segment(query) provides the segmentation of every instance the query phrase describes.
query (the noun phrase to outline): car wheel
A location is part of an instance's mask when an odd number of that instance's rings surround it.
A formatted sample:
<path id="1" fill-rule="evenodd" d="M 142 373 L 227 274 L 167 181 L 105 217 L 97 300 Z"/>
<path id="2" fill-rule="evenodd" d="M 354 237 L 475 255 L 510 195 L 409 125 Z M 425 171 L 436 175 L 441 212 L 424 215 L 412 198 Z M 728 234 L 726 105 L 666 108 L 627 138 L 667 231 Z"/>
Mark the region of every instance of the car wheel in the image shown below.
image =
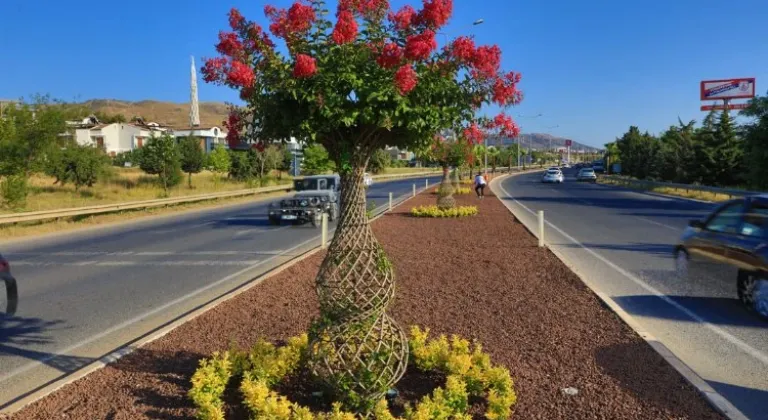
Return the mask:
<path id="1" fill-rule="evenodd" d="M 749 311 L 753 311 L 768 319 L 768 279 L 763 275 L 759 275 L 754 273 L 740 272 L 738 276 L 737 285 L 737 291 L 739 299 Z"/>
<path id="2" fill-rule="evenodd" d="M 15 278 L 9 275 L 8 275 L 0 279 L 5 285 L 6 292 L 5 315 L 10 316 L 14 315 L 17 309 L 18 301 L 18 295 L 17 284 Z M 4 309 L 0 307 L 0 310 Z"/>
<path id="3" fill-rule="evenodd" d="M 689 269 L 690 261 L 689 254 L 683 248 L 675 250 L 675 272 L 678 278 L 684 279 L 688 279 L 689 273 L 690 267 Z"/>

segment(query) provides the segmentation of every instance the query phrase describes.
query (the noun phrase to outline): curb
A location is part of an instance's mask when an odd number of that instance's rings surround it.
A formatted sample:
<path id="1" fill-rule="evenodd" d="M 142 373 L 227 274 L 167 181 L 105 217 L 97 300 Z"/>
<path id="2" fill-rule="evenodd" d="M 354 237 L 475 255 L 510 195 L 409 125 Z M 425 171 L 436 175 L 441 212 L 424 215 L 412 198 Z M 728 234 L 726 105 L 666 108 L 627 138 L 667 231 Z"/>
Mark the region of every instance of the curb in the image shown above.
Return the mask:
<path id="1" fill-rule="evenodd" d="M 609 296 L 599 291 L 589 279 L 578 270 L 557 250 L 550 247 L 545 243 L 545 248 L 551 252 L 570 270 L 612 311 L 630 328 L 638 335 L 651 347 L 692 386 L 697 390 L 702 397 L 719 413 L 732 420 L 750 420 L 740 410 L 708 384 L 707 382 L 655 337 L 643 329 L 633 316 L 624 310 Z M 536 233 L 516 215 L 512 208 L 500 200 L 508 210 L 529 232 L 532 236 L 537 237 Z M 494 188 L 494 181 L 501 182 L 510 175 L 505 175 L 491 181 L 491 189 L 497 197 L 501 197 Z"/>
<path id="2" fill-rule="evenodd" d="M 145 334 L 144 336 L 121 347 L 77 370 L 21 397 L 0 409 L 0 419 L 4 419 L 3 415 L 10 415 L 35 402 L 44 398 L 67 385 L 77 381 L 119 359 L 168 334 L 175 329 L 223 303 L 234 298 L 260 284 L 264 281 L 280 273 L 325 249 L 318 245 L 301 254 L 238 286 L 213 300 L 170 322 Z M 415 197 L 407 193 L 404 199 L 393 202 L 392 210 Z M 383 210 L 369 220 L 369 224 L 388 213 L 388 203 Z M 417 189 L 416 196 L 435 186 L 431 185 L 427 188 Z M 307 244 L 303 243 L 297 246 L 304 246 Z"/>

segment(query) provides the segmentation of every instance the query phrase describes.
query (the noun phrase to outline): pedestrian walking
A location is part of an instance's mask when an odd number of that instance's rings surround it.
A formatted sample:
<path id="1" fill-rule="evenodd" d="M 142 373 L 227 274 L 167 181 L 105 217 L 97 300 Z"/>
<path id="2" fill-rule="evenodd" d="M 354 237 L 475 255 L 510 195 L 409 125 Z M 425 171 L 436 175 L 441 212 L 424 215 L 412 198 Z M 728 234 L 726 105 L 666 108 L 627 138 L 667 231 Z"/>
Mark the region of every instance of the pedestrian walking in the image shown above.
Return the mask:
<path id="1" fill-rule="evenodd" d="M 478 172 L 476 176 L 474 181 L 475 187 L 475 191 L 477 195 L 478 198 L 481 199 L 484 197 L 484 189 L 487 183 L 485 178 L 484 178 L 480 172 Z"/>

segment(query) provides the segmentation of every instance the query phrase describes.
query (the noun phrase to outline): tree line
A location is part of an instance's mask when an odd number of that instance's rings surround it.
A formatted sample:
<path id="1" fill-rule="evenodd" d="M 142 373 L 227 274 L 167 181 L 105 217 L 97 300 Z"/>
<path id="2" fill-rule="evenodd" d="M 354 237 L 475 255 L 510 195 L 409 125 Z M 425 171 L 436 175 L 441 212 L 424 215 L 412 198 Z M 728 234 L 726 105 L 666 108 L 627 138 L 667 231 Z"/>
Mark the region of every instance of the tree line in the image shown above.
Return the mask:
<path id="1" fill-rule="evenodd" d="M 143 147 L 111 157 L 101 148 L 95 145 L 82 145 L 77 143 L 67 125 L 67 121 L 79 120 L 91 114 L 87 108 L 50 99 L 46 96 L 35 96 L 32 101 L 4 107 L 0 116 L 0 206 L 15 209 L 24 209 L 29 190 L 29 178 L 37 173 L 50 176 L 54 185 L 73 185 L 76 190 L 85 187 L 92 187 L 99 182 L 106 181 L 114 177 L 113 166 L 124 167 L 127 162 L 148 174 L 157 176 L 157 184 L 167 194 L 169 189 L 182 183 L 186 174 L 188 187 L 192 187 L 192 175 L 207 170 L 212 172 L 217 183 L 224 177 L 253 185 L 265 185 L 275 170 L 281 178 L 282 173 L 290 171 L 293 164 L 293 153 L 283 144 L 273 144 L 246 150 L 229 150 L 219 145 L 209 153 L 205 152 L 196 137 L 180 138 L 164 133 L 147 141 Z M 334 165 L 322 145 L 317 144 L 303 148 L 302 174 L 309 175 L 335 171 Z M 391 166 L 405 166 L 405 162 L 393 160 L 385 150 L 378 150 L 369 161 L 369 172 L 377 173 Z M 123 116 L 99 115 L 100 120 L 111 121 L 125 120 Z"/>
<path id="2" fill-rule="evenodd" d="M 606 144 L 605 158 L 608 164 L 620 163 L 623 174 L 643 179 L 724 187 L 743 187 L 759 190 L 768 189 L 768 96 L 759 96 L 750 101 L 749 106 L 738 114 L 746 119 L 744 123 L 738 123 L 729 111 L 711 111 L 703 120 L 700 126 L 696 126 L 696 121 L 684 122 L 680 120 L 657 136 L 644 132 L 634 125 L 616 141 Z"/>

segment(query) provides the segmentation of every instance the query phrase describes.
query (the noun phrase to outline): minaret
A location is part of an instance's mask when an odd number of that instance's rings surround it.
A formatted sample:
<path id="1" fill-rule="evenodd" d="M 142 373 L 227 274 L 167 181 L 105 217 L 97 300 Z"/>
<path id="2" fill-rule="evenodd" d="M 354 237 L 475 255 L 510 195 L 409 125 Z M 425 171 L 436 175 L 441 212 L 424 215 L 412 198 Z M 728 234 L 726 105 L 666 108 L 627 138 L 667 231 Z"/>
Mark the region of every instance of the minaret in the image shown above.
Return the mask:
<path id="1" fill-rule="evenodd" d="M 190 93 L 191 100 L 190 107 L 190 127 L 196 127 L 200 125 L 199 106 L 198 99 L 196 70 L 194 58 L 192 55 L 191 60 L 191 70 Z"/>

